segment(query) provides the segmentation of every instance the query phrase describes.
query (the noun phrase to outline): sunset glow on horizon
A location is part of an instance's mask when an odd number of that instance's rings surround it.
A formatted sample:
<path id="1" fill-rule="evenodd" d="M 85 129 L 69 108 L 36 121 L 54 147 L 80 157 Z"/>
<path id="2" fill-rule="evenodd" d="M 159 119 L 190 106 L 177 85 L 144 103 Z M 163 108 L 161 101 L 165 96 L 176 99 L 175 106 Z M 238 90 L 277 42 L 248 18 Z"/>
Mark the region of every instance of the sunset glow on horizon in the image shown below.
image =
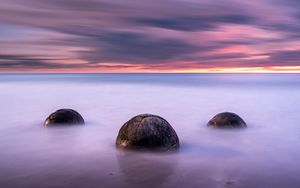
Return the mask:
<path id="1" fill-rule="evenodd" d="M 17 72 L 48 73 L 274 73 L 300 73 L 300 1 L 292 0 L 253 0 L 249 2 L 238 0 L 218 0 L 214 1 L 190 0 L 139 1 L 77 0 L 62 0 L 58 1 L 42 0 L 3 0 L 0 7 L 0 72 L 5 73 Z"/>

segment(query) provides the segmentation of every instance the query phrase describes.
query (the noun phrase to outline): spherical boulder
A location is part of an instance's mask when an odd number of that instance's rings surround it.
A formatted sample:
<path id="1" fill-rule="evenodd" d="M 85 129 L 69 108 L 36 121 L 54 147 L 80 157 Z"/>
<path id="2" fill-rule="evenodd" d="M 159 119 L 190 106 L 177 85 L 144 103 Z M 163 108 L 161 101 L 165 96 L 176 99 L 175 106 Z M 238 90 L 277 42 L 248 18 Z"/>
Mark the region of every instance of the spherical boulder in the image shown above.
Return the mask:
<path id="1" fill-rule="evenodd" d="M 60 109 L 49 115 L 46 119 L 44 123 L 46 126 L 59 125 L 77 125 L 84 124 L 84 120 L 80 114 L 76 111 L 71 109 Z"/>
<path id="2" fill-rule="evenodd" d="M 222 112 L 224 113 L 220 113 L 214 116 L 207 124 L 208 127 L 217 128 L 243 128 L 247 127 L 247 126 L 244 120 L 236 114 L 235 113 L 227 112 Z"/>
<path id="3" fill-rule="evenodd" d="M 117 137 L 116 141 L 116 145 L 118 148 L 135 149 L 158 150 L 162 151 L 175 150 L 179 148 L 179 140 L 177 135 L 175 131 L 172 127 L 166 120 L 161 117 L 155 115 L 149 114 L 142 114 L 134 117 L 125 123 L 121 128 Z"/>

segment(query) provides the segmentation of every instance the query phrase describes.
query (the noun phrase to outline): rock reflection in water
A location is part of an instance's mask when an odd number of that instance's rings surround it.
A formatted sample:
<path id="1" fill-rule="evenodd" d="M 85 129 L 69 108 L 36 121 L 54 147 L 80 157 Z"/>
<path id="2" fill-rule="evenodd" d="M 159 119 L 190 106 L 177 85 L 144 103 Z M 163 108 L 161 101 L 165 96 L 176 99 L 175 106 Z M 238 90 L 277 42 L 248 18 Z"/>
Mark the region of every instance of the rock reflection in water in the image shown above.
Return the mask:
<path id="1" fill-rule="evenodd" d="M 130 187 L 158 187 L 168 180 L 168 178 L 175 172 L 177 164 L 177 158 L 176 153 L 165 154 L 159 153 L 145 153 L 130 151 L 118 151 L 117 158 L 121 173 L 122 173 L 125 180 Z"/>

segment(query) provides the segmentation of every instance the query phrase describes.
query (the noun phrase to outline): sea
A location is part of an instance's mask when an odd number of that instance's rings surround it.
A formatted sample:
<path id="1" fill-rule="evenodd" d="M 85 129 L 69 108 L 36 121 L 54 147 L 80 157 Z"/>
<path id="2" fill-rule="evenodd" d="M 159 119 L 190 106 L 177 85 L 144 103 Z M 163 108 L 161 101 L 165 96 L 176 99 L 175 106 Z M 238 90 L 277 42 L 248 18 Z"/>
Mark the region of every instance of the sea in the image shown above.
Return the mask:
<path id="1" fill-rule="evenodd" d="M 0 188 L 137 188 L 228 188 L 300 188 L 300 74 L 255 74 L 250 74 L 0 74 Z M 177 133 L 180 141 L 180 149 L 176 152 L 163 152 L 129 151 L 116 149 L 115 142 L 120 127 L 132 117 L 146 113 L 159 115 L 168 121 Z M 44 127 L 44 122 L 48 115 L 61 108 L 70 108 L 79 112 L 85 120 L 85 126 Z M 247 123 L 247 129 L 210 129 L 206 124 L 213 116 L 222 112 L 235 112 Z"/>

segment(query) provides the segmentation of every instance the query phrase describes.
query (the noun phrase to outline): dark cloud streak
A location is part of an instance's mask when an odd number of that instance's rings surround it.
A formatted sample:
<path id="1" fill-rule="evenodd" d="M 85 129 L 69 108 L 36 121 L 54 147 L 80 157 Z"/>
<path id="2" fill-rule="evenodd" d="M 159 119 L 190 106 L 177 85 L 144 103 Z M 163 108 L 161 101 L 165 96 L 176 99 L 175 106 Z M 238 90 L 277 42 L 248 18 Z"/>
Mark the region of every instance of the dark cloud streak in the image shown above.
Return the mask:
<path id="1" fill-rule="evenodd" d="M 165 60 L 169 60 L 174 59 L 185 56 L 196 51 L 200 48 L 196 46 L 177 39 L 159 39 L 149 36 L 141 34 L 128 32 L 113 32 L 109 33 L 106 33 L 100 36 L 94 36 L 89 39 L 91 43 L 86 45 L 92 45 L 96 50 L 91 60 L 95 62 L 100 61 L 124 61 L 133 63 L 137 61 L 152 61 L 152 63 L 157 63 L 154 61 Z"/>
<path id="2" fill-rule="evenodd" d="M 248 15 L 236 14 L 224 14 L 226 15 L 210 16 L 203 16 L 203 15 L 191 17 L 163 18 L 165 17 L 153 18 L 143 18 L 131 19 L 134 21 L 139 24 L 141 24 L 147 26 L 157 27 L 162 28 L 174 30 L 185 31 L 194 31 L 209 30 L 213 30 L 217 28 L 219 23 L 226 23 L 245 24 L 249 24 L 253 23 L 255 19 L 252 17 Z"/>

